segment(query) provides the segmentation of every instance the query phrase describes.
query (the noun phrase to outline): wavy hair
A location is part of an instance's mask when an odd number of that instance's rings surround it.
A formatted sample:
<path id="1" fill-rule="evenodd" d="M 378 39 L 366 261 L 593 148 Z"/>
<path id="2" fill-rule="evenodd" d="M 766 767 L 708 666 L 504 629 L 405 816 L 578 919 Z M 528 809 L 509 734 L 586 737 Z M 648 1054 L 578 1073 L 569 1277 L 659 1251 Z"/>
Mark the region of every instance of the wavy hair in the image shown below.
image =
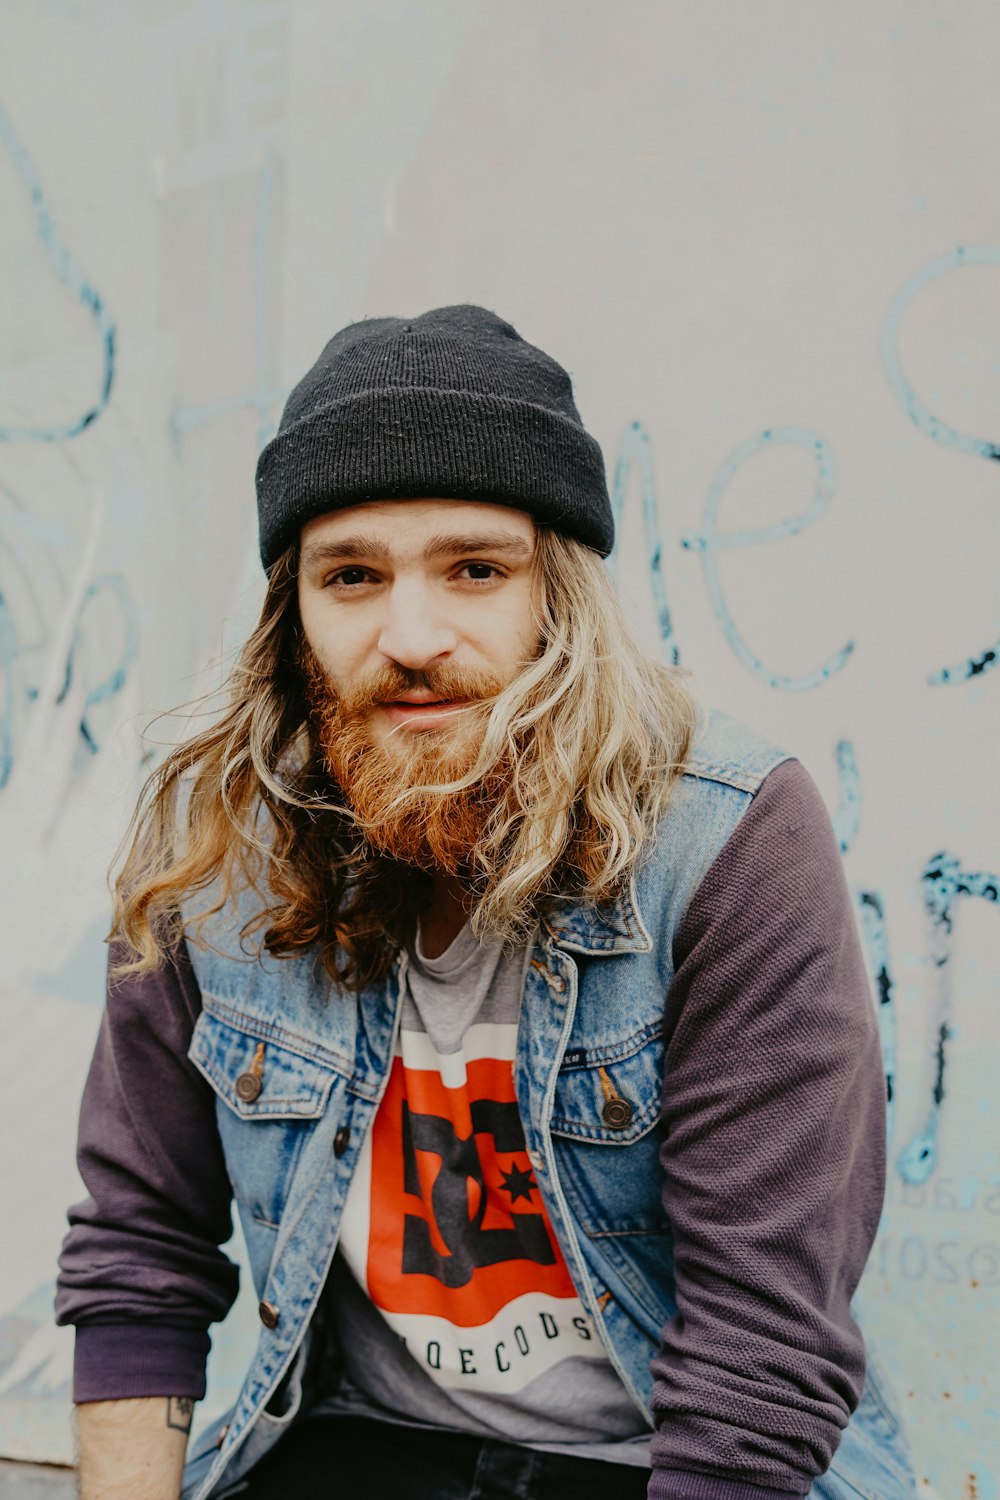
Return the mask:
<path id="1" fill-rule="evenodd" d="M 215 723 L 174 749 L 147 780 L 122 844 L 124 860 L 115 883 L 112 937 L 124 950 L 115 974 L 151 972 L 181 934 L 204 944 L 203 925 L 242 892 L 253 893 L 252 914 L 239 933 L 244 952 L 288 957 L 312 948 L 338 987 L 356 991 L 383 976 L 411 934 L 430 885 L 428 876 L 370 849 L 324 763 L 307 697 L 297 596 L 297 544 L 273 565 L 259 623 L 244 646 L 227 685 L 228 704 Z M 478 755 L 465 775 L 444 785 L 410 786 L 396 800 L 418 815 L 429 799 L 480 786 L 498 766 L 509 767 L 467 865 L 475 931 L 515 944 L 527 942 L 540 916 L 557 901 L 570 897 L 598 905 L 611 903 L 626 885 L 663 814 L 691 742 L 697 710 L 682 669 L 655 663 L 640 650 L 625 621 L 611 577 L 595 551 L 546 527 L 538 527 L 534 564 L 539 653 L 491 702 Z"/>

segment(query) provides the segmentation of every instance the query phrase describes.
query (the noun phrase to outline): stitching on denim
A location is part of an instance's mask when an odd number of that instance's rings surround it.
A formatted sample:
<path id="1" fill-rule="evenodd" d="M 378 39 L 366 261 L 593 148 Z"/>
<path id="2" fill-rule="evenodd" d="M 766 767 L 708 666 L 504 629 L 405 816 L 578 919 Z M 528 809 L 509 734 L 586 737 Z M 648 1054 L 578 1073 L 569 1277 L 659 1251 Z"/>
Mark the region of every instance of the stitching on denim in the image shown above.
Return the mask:
<path id="1" fill-rule="evenodd" d="M 659 1117 L 659 1105 L 652 1105 L 645 1113 L 635 1115 L 628 1130 L 611 1130 L 606 1127 L 589 1126 L 553 1116 L 549 1128 L 552 1133 L 598 1145 L 631 1145 L 649 1133 L 657 1124 Z"/>
<path id="2" fill-rule="evenodd" d="M 754 794 L 770 771 L 785 761 L 794 758 L 790 752 L 776 750 L 763 764 L 753 770 L 741 771 L 731 765 L 695 756 L 686 760 L 683 774 L 704 780 L 711 780 Z"/>
<path id="3" fill-rule="evenodd" d="M 212 991 L 205 990 L 203 997 L 203 1012 L 209 1017 L 245 1035 L 272 1042 L 316 1065 L 350 1078 L 351 1066 L 342 1053 L 336 1053 L 299 1033 L 291 1031 L 275 1022 L 260 1019 L 246 1012 L 234 1009 Z"/>
<path id="4" fill-rule="evenodd" d="M 319 1089 L 292 1097 L 273 1098 L 261 1103 L 247 1105 L 237 1097 L 231 1077 L 210 1058 L 191 1054 L 191 1060 L 235 1115 L 240 1119 L 265 1121 L 276 1118 L 311 1119 L 319 1118 L 331 1087 L 334 1074 L 328 1073 L 329 1082 Z"/>
<path id="5" fill-rule="evenodd" d="M 659 1236 L 672 1233 L 670 1225 L 666 1223 L 658 1228 L 628 1228 L 609 1230 L 599 1230 L 587 1231 L 589 1239 L 619 1239 L 632 1236 L 642 1236 L 646 1237 Z"/>
<path id="6" fill-rule="evenodd" d="M 642 1051 L 647 1046 L 662 1038 L 662 1021 L 652 1023 L 620 1042 L 609 1044 L 603 1047 L 586 1049 L 585 1062 L 564 1064 L 560 1068 L 560 1075 L 566 1075 L 595 1070 L 601 1064 L 624 1061 Z"/>
<path id="7" fill-rule="evenodd" d="M 715 781 L 741 791 L 752 792 L 756 790 L 762 778 L 758 775 L 749 776 L 731 769 L 706 763 L 687 765 L 684 773 L 697 779 Z"/>

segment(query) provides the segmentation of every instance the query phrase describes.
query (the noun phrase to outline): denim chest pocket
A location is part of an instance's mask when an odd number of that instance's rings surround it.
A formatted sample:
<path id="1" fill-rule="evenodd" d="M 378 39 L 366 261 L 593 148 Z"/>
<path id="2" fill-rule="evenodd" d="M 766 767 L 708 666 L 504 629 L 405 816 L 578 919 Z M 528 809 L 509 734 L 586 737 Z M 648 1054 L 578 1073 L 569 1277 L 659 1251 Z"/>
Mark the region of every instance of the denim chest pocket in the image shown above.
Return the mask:
<path id="1" fill-rule="evenodd" d="M 249 1017 L 223 1017 L 205 1009 L 197 1020 L 188 1055 L 216 1093 L 218 1127 L 234 1194 L 241 1212 L 260 1225 L 277 1228 L 298 1160 L 309 1133 L 325 1111 L 337 1074 L 335 1067 L 274 1040 L 272 1028 Z"/>
<path id="2" fill-rule="evenodd" d="M 610 1242 L 631 1240 L 634 1247 L 622 1256 L 653 1255 L 660 1277 L 671 1229 L 662 1201 L 659 1154 L 665 1129 L 659 1121 L 664 1051 L 661 1026 L 657 1023 L 641 1029 L 621 1040 L 593 1048 L 568 1048 L 559 1072 L 550 1127 L 561 1184 L 577 1224 L 589 1238 L 603 1243 L 609 1254 L 617 1254 Z M 649 1242 L 635 1249 L 636 1236 Z"/>
<path id="3" fill-rule="evenodd" d="M 596 1048 L 568 1048 L 558 1075 L 550 1127 L 553 1134 L 588 1143 L 621 1146 L 633 1144 L 653 1129 L 659 1118 L 662 1083 L 663 1047 L 661 1026 L 657 1024 L 643 1028 L 625 1039 Z"/>

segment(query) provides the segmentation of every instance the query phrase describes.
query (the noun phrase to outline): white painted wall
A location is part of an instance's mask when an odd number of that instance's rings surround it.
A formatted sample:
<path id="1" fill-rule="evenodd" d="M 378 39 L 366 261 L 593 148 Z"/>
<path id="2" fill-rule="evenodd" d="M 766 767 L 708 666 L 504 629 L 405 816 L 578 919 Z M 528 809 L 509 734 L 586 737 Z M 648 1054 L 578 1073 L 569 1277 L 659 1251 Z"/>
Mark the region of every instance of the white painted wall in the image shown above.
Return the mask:
<path id="1" fill-rule="evenodd" d="M 72 1163 L 76 1108 L 102 1002 L 104 873 L 141 778 L 136 725 L 214 681 L 260 601 L 251 476 L 286 392 L 335 329 L 356 318 L 470 300 L 491 306 L 570 368 L 583 417 L 602 443 L 624 516 L 618 566 L 644 638 L 694 670 L 700 694 L 768 732 L 807 762 L 836 817 L 876 970 L 880 911 L 891 998 L 879 1008 L 895 1086 L 887 1211 L 861 1299 L 864 1320 L 897 1380 L 921 1471 L 947 1496 L 1000 1496 L 1000 1393 L 994 1352 L 1000 1291 L 1000 1173 L 995 1072 L 1000 974 L 996 761 L 1000 685 L 997 553 L 1000 332 L 999 17 L 992 0 L 756 0 L 593 0 L 85 0 L 9 0 L 0 19 L 0 953 L 3 1080 L 0 1090 L 0 1452 L 66 1458 L 70 1336 L 51 1329 L 49 1305 L 65 1202 L 80 1194 Z M 221 1401 L 251 1330 L 231 1320 L 216 1356 L 214 1396 Z M 932 1103 L 940 1027 L 945 1024 L 943 1101 Z M 662 594 L 647 562 L 661 548 Z"/>

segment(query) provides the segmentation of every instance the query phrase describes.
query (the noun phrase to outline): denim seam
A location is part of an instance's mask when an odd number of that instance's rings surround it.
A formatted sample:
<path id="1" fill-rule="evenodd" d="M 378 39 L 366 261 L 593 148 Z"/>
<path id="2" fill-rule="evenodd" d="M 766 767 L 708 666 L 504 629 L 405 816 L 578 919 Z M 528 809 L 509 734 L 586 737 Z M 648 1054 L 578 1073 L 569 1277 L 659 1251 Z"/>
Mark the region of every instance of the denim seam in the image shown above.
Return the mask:
<path id="1" fill-rule="evenodd" d="M 632 1145 L 650 1132 L 658 1123 L 660 1116 L 660 1106 L 654 1103 L 646 1111 L 634 1117 L 633 1124 L 626 1130 L 613 1130 L 607 1127 L 600 1128 L 579 1123 L 553 1116 L 550 1121 L 550 1132 L 561 1136 L 585 1141 L 595 1145 L 618 1146 Z"/>
<path id="2" fill-rule="evenodd" d="M 658 1021 L 643 1028 L 621 1042 L 598 1048 L 586 1048 L 586 1060 L 579 1063 L 564 1063 L 560 1069 L 560 1075 L 591 1071 L 600 1064 L 625 1060 L 640 1053 L 649 1044 L 662 1039 L 662 1023 Z"/>
<path id="3" fill-rule="evenodd" d="M 347 1078 L 351 1077 L 352 1067 L 342 1054 L 335 1053 L 297 1032 L 293 1032 L 273 1021 L 264 1021 L 229 1006 L 214 993 L 207 990 L 203 993 L 203 1010 L 205 1014 L 242 1034 L 273 1043 L 318 1066 L 326 1068 Z"/>
<path id="4" fill-rule="evenodd" d="M 611 1240 L 636 1236 L 652 1237 L 672 1233 L 670 1225 L 666 1224 L 655 1228 L 625 1228 L 609 1230 L 587 1230 L 588 1238 L 593 1239 L 607 1239 Z"/>
<path id="5" fill-rule="evenodd" d="M 215 1093 L 237 1118 L 252 1123 L 257 1121 L 268 1122 L 282 1119 L 303 1120 L 315 1120 L 322 1116 L 332 1084 L 334 1075 L 330 1072 L 327 1082 L 318 1088 L 312 1088 L 309 1094 L 301 1093 L 294 1097 L 273 1098 L 263 1103 L 248 1104 L 236 1097 L 232 1075 L 214 1061 L 193 1050 L 189 1054 L 190 1060 L 211 1085 Z"/>

